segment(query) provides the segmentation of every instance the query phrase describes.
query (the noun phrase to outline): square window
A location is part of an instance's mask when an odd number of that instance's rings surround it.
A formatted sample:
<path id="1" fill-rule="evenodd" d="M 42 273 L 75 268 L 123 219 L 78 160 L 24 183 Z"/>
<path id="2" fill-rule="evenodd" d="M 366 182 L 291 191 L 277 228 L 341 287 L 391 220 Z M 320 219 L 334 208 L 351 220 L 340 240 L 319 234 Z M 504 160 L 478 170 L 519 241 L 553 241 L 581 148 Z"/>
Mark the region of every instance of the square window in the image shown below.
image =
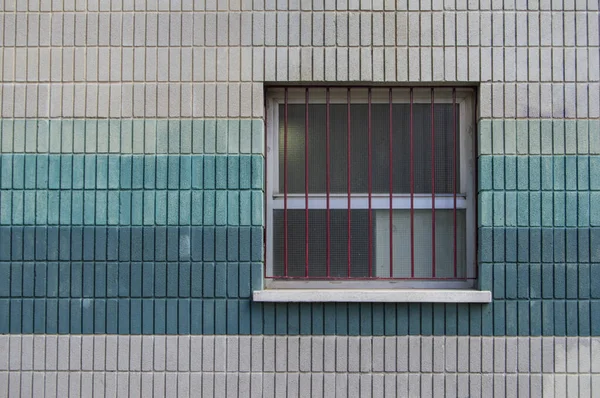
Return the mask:
<path id="1" fill-rule="evenodd" d="M 386 288 L 474 288 L 476 279 L 475 138 L 475 89 L 466 87 L 422 88 L 392 87 L 287 87 L 267 90 L 266 272 L 265 288 Z"/>

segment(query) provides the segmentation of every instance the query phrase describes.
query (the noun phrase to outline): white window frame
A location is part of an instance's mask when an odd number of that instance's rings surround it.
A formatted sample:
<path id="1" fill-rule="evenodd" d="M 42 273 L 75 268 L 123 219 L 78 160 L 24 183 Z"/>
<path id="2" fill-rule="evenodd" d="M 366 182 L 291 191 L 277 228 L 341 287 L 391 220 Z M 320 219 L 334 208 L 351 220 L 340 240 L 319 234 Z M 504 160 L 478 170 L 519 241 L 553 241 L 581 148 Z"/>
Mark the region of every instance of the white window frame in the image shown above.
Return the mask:
<path id="1" fill-rule="evenodd" d="M 273 271 L 273 210 L 283 208 L 283 194 L 278 192 L 279 176 L 278 138 L 279 124 L 279 105 L 284 104 L 285 88 L 274 88 L 267 90 L 265 116 L 267 121 L 266 140 L 266 240 L 264 291 L 255 292 L 255 299 L 262 301 L 316 301 L 310 299 L 314 289 L 320 292 L 318 301 L 349 301 L 353 293 L 366 290 L 380 295 L 385 291 L 396 292 L 392 300 L 378 299 L 374 295 L 372 301 L 414 301 L 399 298 L 398 294 L 405 290 L 415 293 L 423 289 L 430 293 L 433 288 L 439 293 L 456 292 L 466 289 L 474 292 L 477 285 L 476 250 L 477 223 L 476 218 L 476 193 L 475 170 L 476 165 L 475 116 L 476 108 L 474 87 L 464 88 L 456 87 L 455 92 L 459 113 L 458 134 L 460 159 L 459 168 L 460 193 L 457 192 L 457 209 L 466 208 L 467 242 L 467 278 L 473 279 L 456 281 L 392 280 L 285 280 L 269 278 Z M 287 104 L 305 104 L 305 87 L 288 87 Z M 371 87 L 371 104 L 389 103 L 389 87 Z M 392 103 L 410 103 L 410 87 L 392 87 Z M 453 104 L 452 88 L 437 88 L 435 92 L 435 104 Z M 435 209 L 454 208 L 454 194 L 435 194 Z M 330 87 L 330 104 L 346 103 L 347 87 Z M 305 209 L 305 194 L 287 194 L 287 209 Z M 351 104 L 368 103 L 368 88 L 351 88 Z M 430 89 L 413 88 L 413 104 L 431 103 Z M 326 89 L 310 87 L 309 104 L 326 103 Z M 389 209 L 389 194 L 372 194 L 372 209 Z M 347 209 L 347 194 L 330 194 L 330 209 Z M 393 194 L 393 209 L 410 209 L 410 194 Z M 414 209 L 431 209 L 431 194 L 414 194 Z M 309 209 L 325 209 L 326 194 L 309 194 Z M 294 289 L 291 300 L 268 299 L 266 292 L 283 291 Z M 367 208 L 367 194 L 352 194 L 352 208 Z M 476 302 L 483 297 L 485 303 L 489 300 L 489 292 L 482 292 L 488 294 L 477 299 L 461 299 L 457 301 Z M 339 299 L 327 300 L 323 297 L 329 289 Z M 309 292 L 305 300 L 300 300 L 301 290 Z M 416 301 L 436 301 L 436 297 L 429 295 L 429 299 Z M 342 291 L 350 292 L 351 296 L 343 295 Z M 445 302 L 454 300 L 441 299 Z"/>

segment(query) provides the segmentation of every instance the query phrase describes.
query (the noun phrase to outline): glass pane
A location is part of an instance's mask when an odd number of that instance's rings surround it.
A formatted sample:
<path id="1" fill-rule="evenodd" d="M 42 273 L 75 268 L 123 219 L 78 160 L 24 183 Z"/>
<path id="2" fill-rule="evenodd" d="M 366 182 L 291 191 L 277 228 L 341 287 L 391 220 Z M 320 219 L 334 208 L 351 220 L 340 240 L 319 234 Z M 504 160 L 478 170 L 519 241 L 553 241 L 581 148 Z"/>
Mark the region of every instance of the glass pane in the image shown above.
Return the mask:
<path id="1" fill-rule="evenodd" d="M 287 157 L 287 171 L 288 193 L 305 193 L 306 108 L 304 104 L 289 104 L 287 119 L 287 141 L 285 131 L 285 118 L 284 105 L 279 106 L 279 189 L 283 194 L 286 175 L 284 161 Z M 435 169 L 435 192 L 440 193 L 452 193 L 454 155 L 452 104 L 434 104 L 434 142 L 433 149 Z M 432 181 L 431 104 L 413 104 L 413 149 L 414 185 L 415 193 L 432 193 Z M 308 109 L 308 193 L 326 193 L 326 141 L 327 133 L 325 104 L 309 104 Z M 368 149 L 368 104 L 352 104 L 350 108 L 350 159 L 351 193 L 368 193 L 369 154 Z M 390 170 L 389 149 L 389 104 L 371 104 L 371 148 L 372 193 L 389 193 L 389 174 Z M 410 193 L 410 104 L 392 104 L 392 172 L 394 193 Z M 348 119 L 346 104 L 331 104 L 329 133 L 330 141 L 330 193 L 347 193 Z M 458 145 L 456 145 L 456 157 L 458 161 Z"/>
<path id="2" fill-rule="evenodd" d="M 452 210 L 435 210 L 435 234 L 436 278 L 454 278 L 454 215 Z M 432 212 L 428 210 L 414 210 L 414 278 L 429 278 L 433 277 L 432 266 Z M 411 247 L 410 210 L 393 210 L 393 273 L 392 278 L 411 278 Z M 389 210 L 376 210 L 375 217 L 376 276 L 383 277 L 390 277 L 390 265 Z M 457 210 L 457 223 L 456 227 L 457 235 L 457 278 L 466 278 L 466 228 L 465 219 L 466 215 L 464 210 Z"/>
<path id="3" fill-rule="evenodd" d="M 432 278 L 432 219 L 430 210 L 414 210 L 414 277 L 419 278 Z M 454 278 L 454 223 L 452 210 L 436 210 L 436 278 Z M 308 223 L 309 227 L 309 277 L 318 278 L 327 276 L 327 228 L 326 210 L 310 210 Z M 393 278 L 411 278 L 410 210 L 393 210 Z M 330 210 L 330 276 L 346 278 L 348 274 L 348 250 L 347 210 Z M 288 210 L 288 277 L 304 277 L 306 268 L 305 255 L 305 210 Z M 351 210 L 351 277 L 369 277 L 368 266 L 368 210 Z M 373 277 L 390 278 L 389 210 L 373 210 Z M 284 276 L 284 225 L 283 210 L 274 210 L 273 276 Z M 465 210 L 457 210 L 457 278 L 466 278 L 466 237 Z"/>
<path id="4" fill-rule="evenodd" d="M 348 277 L 348 210 L 330 210 L 330 277 Z M 326 210 L 309 210 L 309 277 L 327 277 L 327 244 Z M 368 232 L 368 210 L 352 210 L 351 215 L 351 262 L 350 273 L 351 277 L 368 277 Z M 305 258 L 305 210 L 288 210 L 288 276 L 304 277 L 306 265 Z M 273 276 L 284 276 L 284 223 L 283 210 L 275 210 L 273 224 L 273 253 L 274 257 Z"/>

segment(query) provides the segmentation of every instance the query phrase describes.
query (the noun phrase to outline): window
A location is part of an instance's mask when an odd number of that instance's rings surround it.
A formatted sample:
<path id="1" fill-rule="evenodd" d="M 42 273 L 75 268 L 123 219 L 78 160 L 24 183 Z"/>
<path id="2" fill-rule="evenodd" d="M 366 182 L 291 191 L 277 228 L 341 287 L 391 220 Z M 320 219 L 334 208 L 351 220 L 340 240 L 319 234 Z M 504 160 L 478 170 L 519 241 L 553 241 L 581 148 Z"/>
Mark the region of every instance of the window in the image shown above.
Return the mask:
<path id="1" fill-rule="evenodd" d="M 474 116 L 475 112 L 474 89 L 462 87 L 418 88 L 394 87 L 350 87 L 304 87 L 270 88 L 267 93 L 267 120 L 266 249 L 265 288 L 473 288 L 476 278 L 476 240 Z"/>

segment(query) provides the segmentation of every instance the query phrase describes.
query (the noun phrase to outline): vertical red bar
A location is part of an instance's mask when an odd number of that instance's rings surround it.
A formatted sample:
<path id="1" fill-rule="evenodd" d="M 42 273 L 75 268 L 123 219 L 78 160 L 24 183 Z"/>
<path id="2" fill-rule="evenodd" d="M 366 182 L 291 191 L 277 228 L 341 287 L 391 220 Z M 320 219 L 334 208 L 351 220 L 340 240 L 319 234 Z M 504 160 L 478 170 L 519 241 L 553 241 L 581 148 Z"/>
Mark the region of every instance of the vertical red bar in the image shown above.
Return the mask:
<path id="1" fill-rule="evenodd" d="M 305 277 L 309 277 L 309 207 L 309 203 L 308 205 L 309 197 L 308 193 L 309 187 L 309 165 L 308 167 L 309 161 L 308 157 L 309 151 L 309 146 L 308 136 L 309 130 L 308 126 L 309 122 L 309 90 L 307 87 L 305 90 Z"/>
<path id="2" fill-rule="evenodd" d="M 454 278 L 458 277 L 457 276 L 457 185 L 457 161 L 456 156 L 457 150 L 456 107 L 456 90 L 457 89 L 453 88 L 452 93 L 452 100 L 453 128 L 453 256 L 454 274 Z"/>
<path id="3" fill-rule="evenodd" d="M 414 89 L 410 88 L 410 122 L 409 126 L 410 136 L 410 205 L 411 203 L 410 212 L 410 233 L 411 255 L 411 278 L 414 278 L 415 274 L 414 259 L 414 162 L 413 139 L 413 90 Z"/>
<path id="4" fill-rule="evenodd" d="M 268 116 L 268 105 L 267 98 L 265 95 L 264 102 L 264 121 L 263 125 L 264 131 L 264 143 L 263 141 L 264 149 L 264 168 L 263 172 L 264 182 L 264 188 L 267 192 L 268 182 L 267 175 L 268 167 L 267 163 L 268 159 L 266 154 L 268 146 Z M 266 277 L 274 276 L 268 274 L 267 261 L 266 262 L 267 250 L 267 228 L 266 225 L 263 229 L 263 251 L 265 259 L 263 266 L 263 275 Z M 268 211 L 267 206 L 264 206 L 263 213 L 264 220 L 267 220 Z"/>
<path id="5" fill-rule="evenodd" d="M 348 259 L 347 268 L 347 275 L 349 279 L 351 276 L 351 90 L 349 87 L 347 90 L 347 203 L 347 261 Z"/>
<path id="6" fill-rule="evenodd" d="M 389 88 L 389 239 L 390 271 L 390 278 L 394 277 L 393 276 L 393 208 L 393 163 L 392 159 L 393 153 L 393 122 L 392 117 L 393 107 L 392 88 Z"/>
<path id="7" fill-rule="evenodd" d="M 326 208 L 327 206 L 326 215 L 327 219 L 326 224 L 326 242 L 327 246 L 326 251 L 326 273 L 327 277 L 330 277 L 330 207 L 330 90 L 328 87 L 326 90 L 326 203 Z"/>
<path id="8" fill-rule="evenodd" d="M 370 87 L 368 90 L 368 229 L 369 227 L 368 236 L 368 259 L 369 277 L 373 277 L 372 262 L 372 245 L 373 241 L 372 232 L 372 144 L 371 140 L 372 132 L 372 92 Z"/>
<path id="9" fill-rule="evenodd" d="M 431 176 L 432 198 L 432 278 L 436 278 L 436 258 L 435 253 L 436 249 L 435 242 L 435 138 L 434 115 L 434 88 L 431 88 L 431 155 Z"/>
<path id="10" fill-rule="evenodd" d="M 288 90 L 289 89 L 285 88 L 284 103 L 284 277 L 288 277 L 288 210 L 287 206 L 288 186 L 288 168 L 287 156 L 288 144 Z"/>

